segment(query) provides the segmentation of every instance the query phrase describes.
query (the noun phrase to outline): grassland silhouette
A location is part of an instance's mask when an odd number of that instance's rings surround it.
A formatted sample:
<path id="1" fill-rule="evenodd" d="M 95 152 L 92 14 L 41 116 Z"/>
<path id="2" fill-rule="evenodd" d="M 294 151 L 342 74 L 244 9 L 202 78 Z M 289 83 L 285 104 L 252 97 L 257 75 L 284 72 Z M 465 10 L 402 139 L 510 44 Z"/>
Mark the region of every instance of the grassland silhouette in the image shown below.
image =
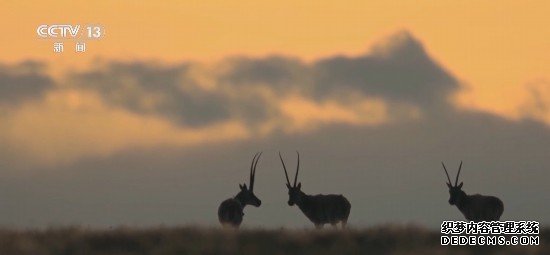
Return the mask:
<path id="1" fill-rule="evenodd" d="M 243 229 L 237 230 L 218 228 L 178 227 L 164 227 L 143 229 L 127 228 L 122 227 L 110 230 L 95 230 L 75 227 L 63 228 L 53 228 L 39 231 L 31 230 L 0 230 L 0 254 L 15 255 L 116 255 L 153 254 L 187 254 L 191 255 L 226 254 L 245 254 L 249 255 L 258 254 L 268 255 L 293 254 L 307 255 L 342 254 L 390 254 L 394 255 L 405 254 L 489 254 L 510 255 L 514 254 L 535 255 L 550 254 L 550 231 L 546 229 L 541 231 L 539 246 L 440 246 L 440 233 L 414 226 L 380 226 L 363 229 L 336 230 L 329 228 L 321 231 L 312 229 L 300 230 L 277 229 L 273 230 L 255 229 Z"/>

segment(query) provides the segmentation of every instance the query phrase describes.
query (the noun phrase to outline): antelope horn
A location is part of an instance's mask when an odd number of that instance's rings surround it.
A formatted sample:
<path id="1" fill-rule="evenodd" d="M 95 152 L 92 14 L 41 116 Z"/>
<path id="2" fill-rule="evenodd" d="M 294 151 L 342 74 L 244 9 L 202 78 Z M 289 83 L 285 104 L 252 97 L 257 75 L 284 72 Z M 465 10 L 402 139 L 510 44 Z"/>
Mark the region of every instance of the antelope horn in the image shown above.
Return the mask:
<path id="1" fill-rule="evenodd" d="M 297 165 L 295 177 L 294 182 L 294 187 L 296 187 L 297 179 L 299 170 L 300 160 L 300 156 L 298 152 L 299 151 L 295 151 L 297 152 Z"/>
<path id="2" fill-rule="evenodd" d="M 254 182 L 254 172 L 253 174 L 254 165 L 256 158 L 258 155 L 258 153 L 256 153 L 253 158 L 250 168 L 250 172 L 249 183 L 250 187 L 248 188 L 252 191 L 253 190 Z"/>
<path id="3" fill-rule="evenodd" d="M 455 186 L 457 186 L 457 184 L 461 170 L 462 164 L 464 162 L 460 161 L 462 162 L 460 163 L 458 171 L 455 182 Z"/>
<path id="4" fill-rule="evenodd" d="M 253 188 L 255 179 L 256 168 L 260 158 L 263 152 L 260 152 L 258 155 L 254 164 L 253 171 L 251 178 L 251 185 L 250 183 L 251 187 L 250 189 L 252 192 Z"/>
<path id="5" fill-rule="evenodd" d="M 280 152 L 279 151 L 279 155 L 281 162 L 282 163 L 285 174 L 286 179 L 287 181 L 287 183 L 290 187 L 290 182 L 288 176 L 285 164 L 283 160 Z"/>
<path id="6" fill-rule="evenodd" d="M 449 186 L 451 183 L 452 183 L 446 168 L 443 162 L 441 162 L 445 172 L 448 179 Z"/>

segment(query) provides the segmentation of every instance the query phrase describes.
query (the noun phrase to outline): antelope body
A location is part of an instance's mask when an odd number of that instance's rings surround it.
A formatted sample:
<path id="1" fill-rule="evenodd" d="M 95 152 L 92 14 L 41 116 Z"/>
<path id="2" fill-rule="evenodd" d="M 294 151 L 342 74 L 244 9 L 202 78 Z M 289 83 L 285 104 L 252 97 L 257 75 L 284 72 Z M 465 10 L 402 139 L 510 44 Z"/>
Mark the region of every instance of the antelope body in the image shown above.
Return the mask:
<path id="1" fill-rule="evenodd" d="M 249 180 L 250 188 L 245 184 L 239 184 L 240 191 L 235 197 L 227 199 L 221 203 L 218 209 L 218 218 L 222 226 L 226 226 L 238 228 L 242 222 L 244 214 L 243 210 L 246 205 L 252 205 L 258 208 L 261 204 L 261 200 L 257 198 L 253 192 L 256 167 L 260 157 L 261 157 L 261 153 L 256 153 L 252 161 L 250 171 L 250 182 Z"/>
<path id="2" fill-rule="evenodd" d="M 457 207 L 467 220 L 476 222 L 483 221 L 499 221 L 504 209 L 503 203 L 499 198 L 492 196 L 486 196 L 477 194 L 473 195 L 468 195 L 462 190 L 463 182 L 457 185 L 462 165 L 461 161 L 454 186 L 452 184 L 446 168 L 442 161 L 442 164 L 448 179 L 447 185 L 450 193 L 449 204 L 458 206 Z"/>
<path id="3" fill-rule="evenodd" d="M 299 170 L 299 154 L 297 151 L 298 158 L 294 184 L 291 186 L 288 176 L 285 164 L 280 153 L 279 156 L 284 170 L 287 183 L 286 184 L 289 196 L 288 205 L 292 207 L 295 203 L 308 219 L 318 228 L 322 228 L 324 224 L 330 224 L 335 227 L 340 221 L 342 229 L 346 227 L 347 221 L 350 213 L 351 205 L 349 201 L 342 195 L 336 195 L 332 194 L 328 195 L 308 195 L 301 191 L 301 183 L 296 184 Z"/>

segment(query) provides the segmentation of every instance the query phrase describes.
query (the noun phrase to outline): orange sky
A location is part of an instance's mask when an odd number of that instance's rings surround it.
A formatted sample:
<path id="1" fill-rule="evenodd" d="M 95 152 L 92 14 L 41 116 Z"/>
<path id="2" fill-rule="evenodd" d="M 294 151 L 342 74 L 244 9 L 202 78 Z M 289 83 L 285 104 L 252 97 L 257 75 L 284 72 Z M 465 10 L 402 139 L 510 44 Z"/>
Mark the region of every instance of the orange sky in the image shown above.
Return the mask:
<path id="1" fill-rule="evenodd" d="M 242 54 L 253 56 L 261 56 L 274 53 L 296 56 L 309 60 L 336 54 L 356 55 L 365 52 L 372 44 L 397 31 L 406 29 L 423 42 L 430 54 L 471 88 L 458 97 L 463 106 L 487 110 L 511 117 L 517 116 L 517 108 L 526 99 L 526 83 L 550 79 L 550 30 L 545 27 L 549 22 L 550 1 L 542 1 L 326 1 L 322 3 L 311 1 L 152 1 L 148 2 L 126 1 L 68 1 L 8 1 L 1 4 L 0 15 L 4 35 L 0 39 L 0 62 L 16 62 L 28 59 L 43 59 L 58 67 L 84 66 L 97 57 L 105 59 L 155 59 L 165 61 L 197 60 L 208 63 L 230 55 Z M 35 32 L 38 24 L 69 23 L 76 24 L 99 23 L 105 27 L 107 35 L 100 41 L 89 42 L 86 54 L 77 54 L 70 51 L 60 55 L 52 53 L 52 42 L 38 39 Z"/>

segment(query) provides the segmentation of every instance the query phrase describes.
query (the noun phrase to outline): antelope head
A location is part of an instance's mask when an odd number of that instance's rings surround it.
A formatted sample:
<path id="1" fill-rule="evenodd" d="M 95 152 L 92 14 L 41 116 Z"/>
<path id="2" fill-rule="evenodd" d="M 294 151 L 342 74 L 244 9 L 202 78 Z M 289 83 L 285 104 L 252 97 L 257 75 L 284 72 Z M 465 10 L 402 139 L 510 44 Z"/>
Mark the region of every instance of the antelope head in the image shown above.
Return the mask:
<path id="1" fill-rule="evenodd" d="M 248 188 L 246 183 L 242 184 L 243 185 L 239 184 L 240 190 L 241 191 L 237 194 L 236 198 L 245 203 L 242 205 L 251 205 L 257 207 L 261 206 L 261 200 L 257 198 L 255 194 L 253 193 L 254 183 L 256 168 L 258 162 L 260 158 L 262 153 L 260 152 L 261 153 L 256 153 L 252 161 L 250 169 L 250 175 L 249 186 Z"/>
<path id="2" fill-rule="evenodd" d="M 301 184 L 299 181 L 297 184 L 297 179 L 299 170 L 300 158 L 298 151 L 297 154 L 297 164 L 295 176 L 293 185 L 291 185 L 289 180 L 288 175 L 285 164 L 283 160 L 280 152 L 279 151 L 279 156 L 285 173 L 286 181 L 287 181 L 286 185 L 288 189 L 289 198 L 288 203 L 289 206 L 300 203 L 303 195 L 303 193 L 301 190 Z"/>
<path id="3" fill-rule="evenodd" d="M 462 191 L 463 182 L 457 185 L 462 165 L 462 161 L 461 161 L 455 181 L 454 185 L 452 185 L 451 180 L 448 173 L 446 168 L 443 162 L 442 161 L 442 165 L 445 171 L 446 175 L 448 179 L 447 185 L 449 189 L 450 197 L 448 202 L 452 205 L 455 205 L 460 197 L 461 197 L 466 194 L 464 193 L 466 192 Z"/>

